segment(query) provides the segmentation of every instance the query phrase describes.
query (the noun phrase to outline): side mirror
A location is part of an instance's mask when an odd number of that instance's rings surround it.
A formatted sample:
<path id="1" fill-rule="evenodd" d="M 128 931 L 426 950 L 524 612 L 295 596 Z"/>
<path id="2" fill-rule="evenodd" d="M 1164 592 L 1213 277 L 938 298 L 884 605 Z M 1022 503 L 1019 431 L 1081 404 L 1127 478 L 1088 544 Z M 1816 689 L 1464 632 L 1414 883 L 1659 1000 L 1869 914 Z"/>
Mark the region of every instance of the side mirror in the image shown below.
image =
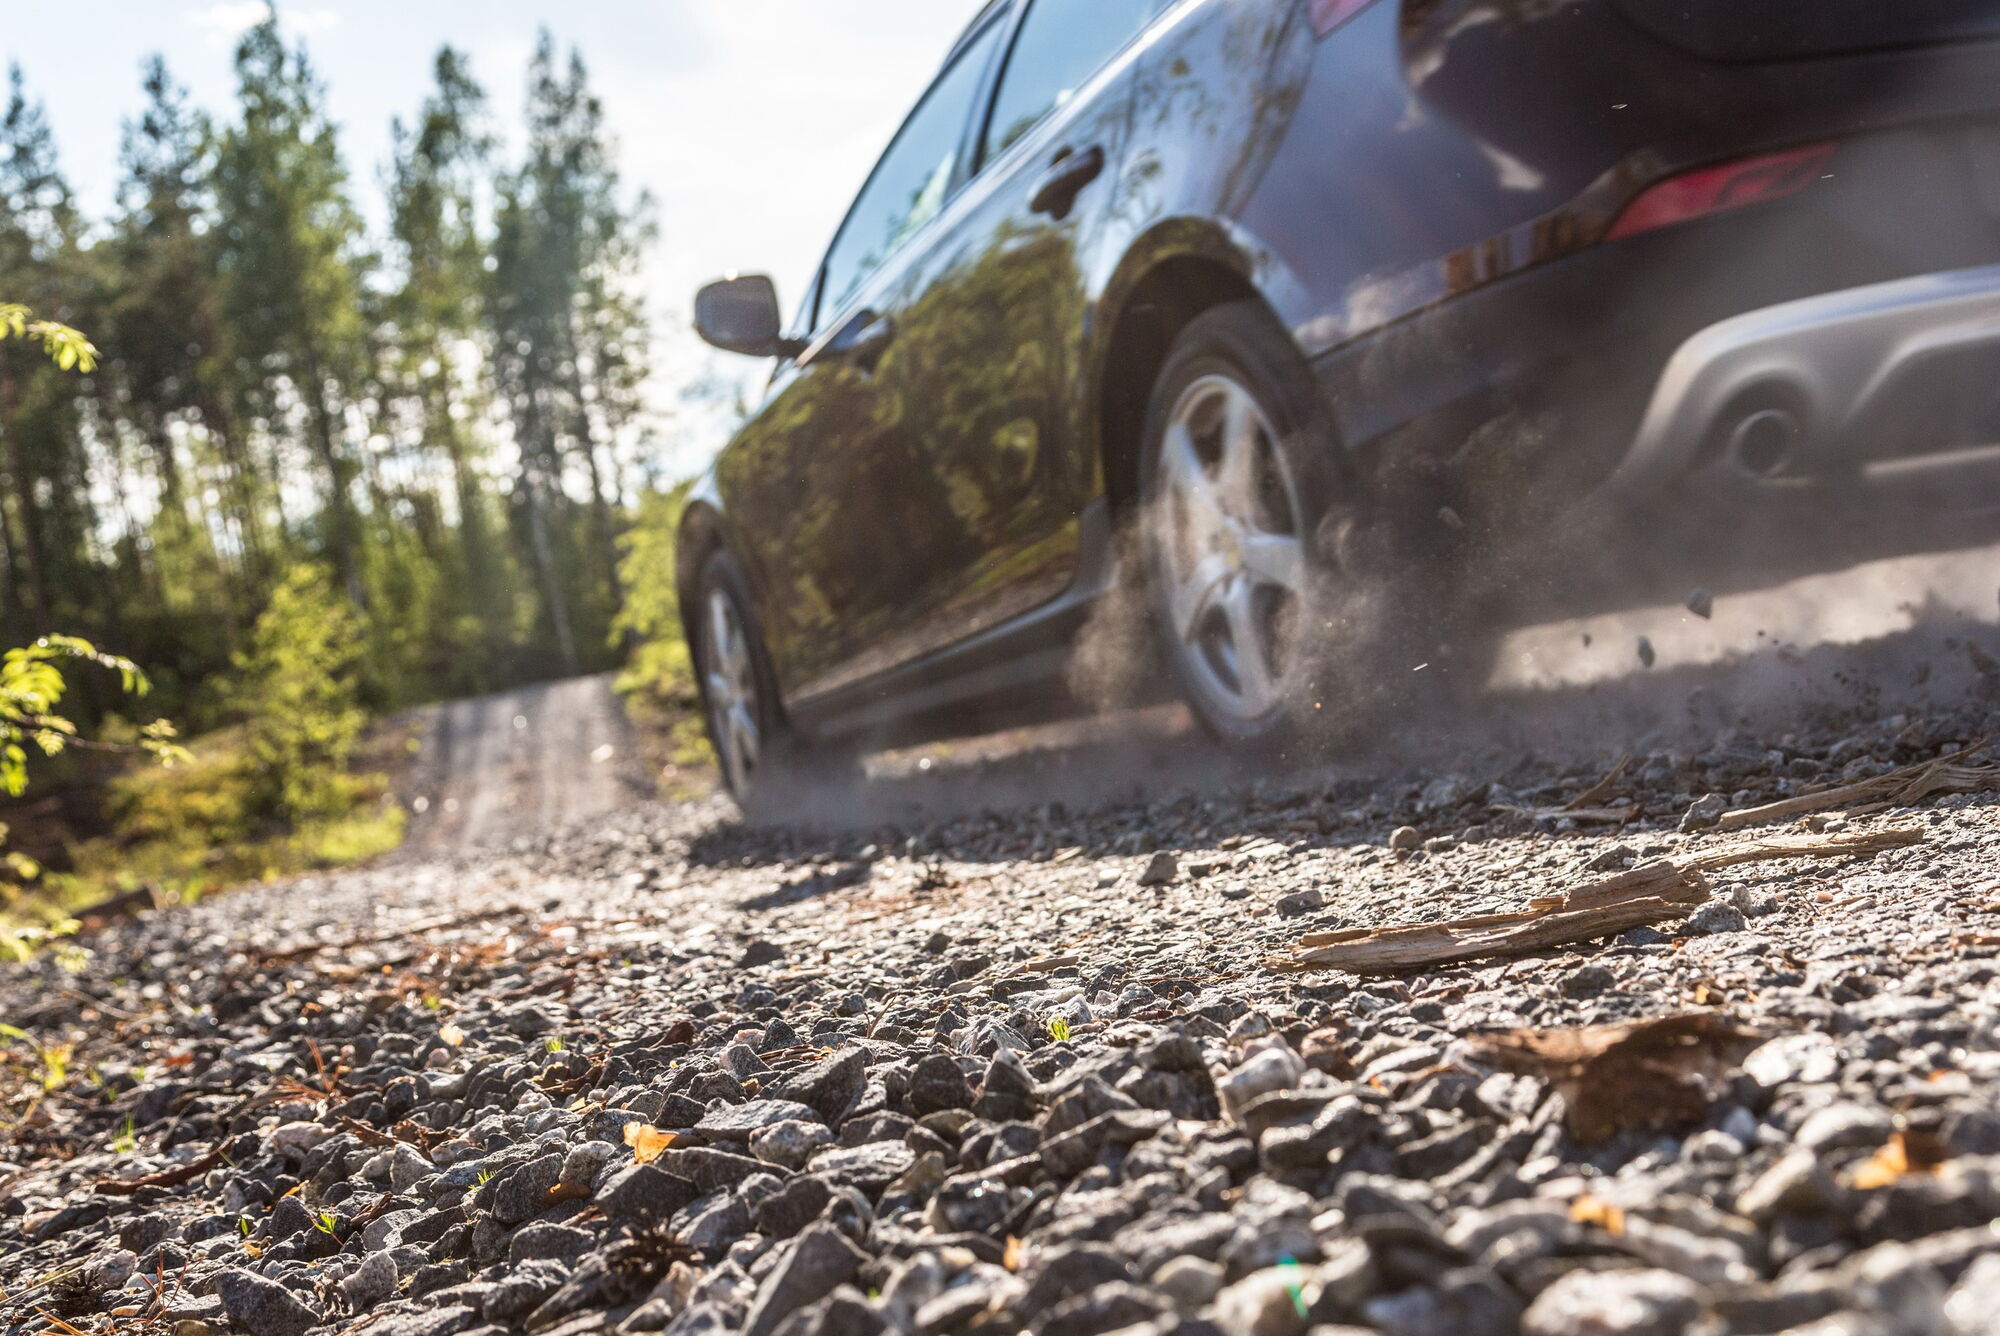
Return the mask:
<path id="1" fill-rule="evenodd" d="M 795 356 L 799 342 L 782 337 L 783 322 L 773 281 L 765 275 L 750 275 L 719 280 L 700 288 L 695 302 L 695 328 L 707 343 L 723 350 L 755 357 Z"/>

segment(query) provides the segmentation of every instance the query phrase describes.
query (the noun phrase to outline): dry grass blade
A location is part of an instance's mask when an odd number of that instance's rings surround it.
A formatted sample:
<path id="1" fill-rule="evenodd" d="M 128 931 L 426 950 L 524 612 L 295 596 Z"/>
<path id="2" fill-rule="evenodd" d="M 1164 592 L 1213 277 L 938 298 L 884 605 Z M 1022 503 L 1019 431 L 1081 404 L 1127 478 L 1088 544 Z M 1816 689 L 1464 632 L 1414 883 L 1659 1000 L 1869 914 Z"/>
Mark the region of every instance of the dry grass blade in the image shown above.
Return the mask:
<path id="1" fill-rule="evenodd" d="M 1887 774 L 1754 807 L 1734 810 L 1721 815 L 1716 827 L 1726 832 L 1834 808 L 1874 804 L 1909 806 L 1941 793 L 1964 793 L 2000 789 L 2000 766 L 1964 764 L 1968 759 L 1986 749 L 1991 740 L 1983 739 L 1967 747 L 1927 762 L 1901 768 Z"/>
<path id="2" fill-rule="evenodd" d="M 1883 831 L 1829 836 L 1771 838 L 1737 843 L 1684 859 L 1651 863 L 1579 887 L 1560 897 L 1534 901 L 1527 910 L 1435 923 L 1313 934 L 1301 939 L 1295 951 L 1268 960 L 1269 967 L 1282 971 L 1336 969 L 1362 975 L 1386 975 L 1521 954 L 1603 938 L 1637 927 L 1682 918 L 1710 897 L 1706 873 L 1749 862 L 1785 859 L 1865 856 L 1923 841 L 1924 828 L 1910 827 Z"/>
<path id="3" fill-rule="evenodd" d="M 1630 765 L 1631 757 L 1629 753 L 1620 757 L 1609 773 L 1594 786 L 1564 805 L 1564 809 L 1572 812 L 1597 807 L 1602 799 L 1610 793 Z"/>

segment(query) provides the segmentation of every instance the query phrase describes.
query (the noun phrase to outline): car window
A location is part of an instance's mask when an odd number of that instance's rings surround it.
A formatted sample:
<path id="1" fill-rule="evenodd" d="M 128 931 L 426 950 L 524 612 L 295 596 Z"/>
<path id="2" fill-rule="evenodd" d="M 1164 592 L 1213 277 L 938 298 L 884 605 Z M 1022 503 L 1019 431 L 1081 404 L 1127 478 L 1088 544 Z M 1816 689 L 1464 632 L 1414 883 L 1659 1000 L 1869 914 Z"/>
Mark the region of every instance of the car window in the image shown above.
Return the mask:
<path id="1" fill-rule="evenodd" d="M 1141 32 L 1162 7 L 1160 0 L 1035 0 L 1022 23 L 997 93 L 980 160 L 988 161 L 1031 131 L 1043 118 L 1066 103 L 1090 77 Z"/>
<path id="2" fill-rule="evenodd" d="M 838 311 L 877 268 L 942 209 L 953 183 L 974 102 L 1003 25 L 991 22 L 985 31 L 964 48 L 904 125 L 861 193 L 828 254 L 822 318 Z"/>

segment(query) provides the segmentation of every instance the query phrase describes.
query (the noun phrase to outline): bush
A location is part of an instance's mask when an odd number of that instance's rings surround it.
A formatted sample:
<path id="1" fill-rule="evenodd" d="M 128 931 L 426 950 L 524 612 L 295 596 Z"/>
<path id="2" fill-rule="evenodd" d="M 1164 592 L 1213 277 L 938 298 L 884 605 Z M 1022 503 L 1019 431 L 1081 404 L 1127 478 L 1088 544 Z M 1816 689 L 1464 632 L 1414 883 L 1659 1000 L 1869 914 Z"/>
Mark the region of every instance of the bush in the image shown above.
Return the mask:
<path id="1" fill-rule="evenodd" d="M 294 568 L 279 585 L 250 633 L 248 648 L 237 656 L 238 683 L 231 703 L 247 717 L 246 747 L 253 809 L 294 827 L 339 816 L 352 808 L 356 793 L 345 769 L 366 718 L 359 705 L 358 674 L 364 650 L 363 626 L 323 567 L 307 565 Z"/>
<path id="2" fill-rule="evenodd" d="M 630 639 L 633 647 L 617 686 L 623 693 L 644 695 L 654 704 L 686 708 L 696 700 L 694 670 L 683 632 L 675 575 L 679 526 L 690 486 L 685 483 L 667 492 L 649 492 L 643 499 L 631 529 L 619 539 L 622 550 L 619 571 L 626 599 L 612 626 L 614 641 Z"/>
<path id="3" fill-rule="evenodd" d="M 711 755 L 703 728 L 694 666 L 684 634 L 676 578 L 679 527 L 691 484 L 684 483 L 666 492 L 650 492 L 644 497 L 631 529 L 620 538 L 622 553 L 619 570 L 626 600 L 612 627 L 613 641 L 630 643 L 627 665 L 616 683 L 659 771 L 664 790 L 674 796 L 705 789 Z"/>

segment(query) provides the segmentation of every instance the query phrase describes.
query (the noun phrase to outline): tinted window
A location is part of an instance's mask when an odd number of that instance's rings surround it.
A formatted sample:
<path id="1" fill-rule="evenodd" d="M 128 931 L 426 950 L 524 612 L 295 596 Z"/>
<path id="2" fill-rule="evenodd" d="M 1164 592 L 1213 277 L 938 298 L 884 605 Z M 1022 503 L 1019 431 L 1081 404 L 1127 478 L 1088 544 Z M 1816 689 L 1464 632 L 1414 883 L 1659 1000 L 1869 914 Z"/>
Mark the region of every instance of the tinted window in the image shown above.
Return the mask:
<path id="1" fill-rule="evenodd" d="M 878 267 L 943 208 L 951 187 L 975 97 L 1002 25 L 995 23 L 967 46 L 925 97 L 879 163 L 828 254 L 824 303 L 820 309 L 823 318 L 837 312 Z"/>
<path id="2" fill-rule="evenodd" d="M 1066 103 L 1105 63 L 1140 33 L 1161 7 L 1159 0 L 1034 0 L 1011 52 L 989 123 L 982 161 L 992 158 L 1033 129 L 1045 116 Z"/>

